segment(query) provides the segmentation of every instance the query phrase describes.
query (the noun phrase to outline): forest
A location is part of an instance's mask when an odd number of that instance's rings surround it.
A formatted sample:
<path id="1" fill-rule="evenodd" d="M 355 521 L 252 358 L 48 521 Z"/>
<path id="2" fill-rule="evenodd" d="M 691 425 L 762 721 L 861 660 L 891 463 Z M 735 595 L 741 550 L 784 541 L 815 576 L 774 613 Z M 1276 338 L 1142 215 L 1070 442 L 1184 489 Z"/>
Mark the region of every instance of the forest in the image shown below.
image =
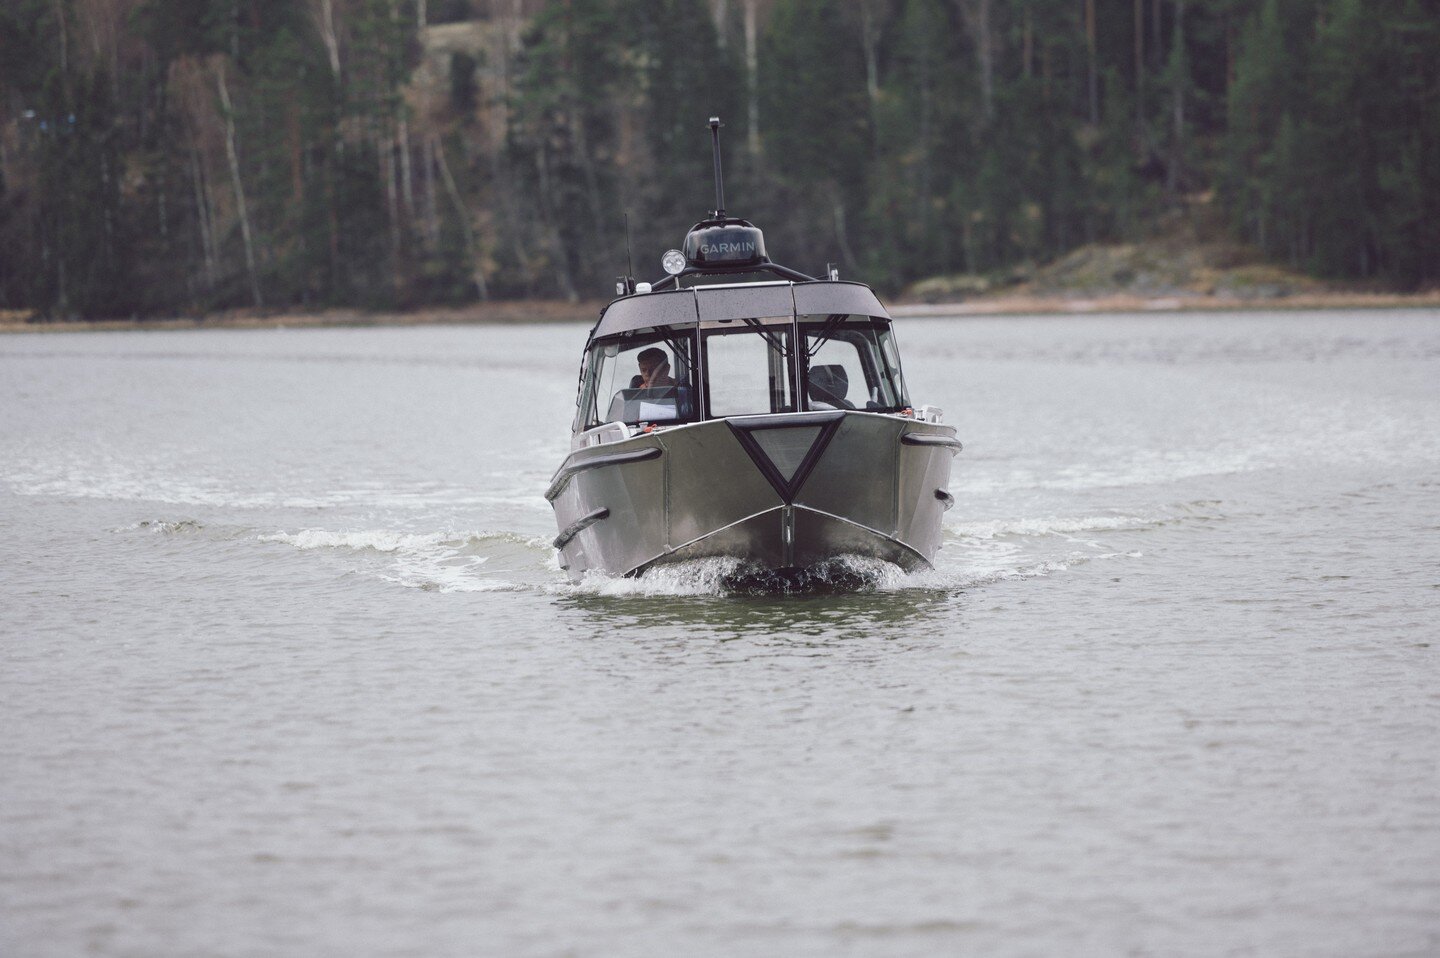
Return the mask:
<path id="1" fill-rule="evenodd" d="M 149 317 L 241 309 L 404 308 L 508 299 L 604 299 L 626 267 L 627 232 L 640 279 L 658 276 L 658 257 L 713 205 L 708 116 L 722 116 L 728 207 L 763 227 L 774 259 L 814 274 L 828 263 L 891 294 L 924 277 L 952 274 L 1000 275 L 1089 243 L 1142 238 L 1157 218 L 1187 198 L 1206 196 L 1232 235 L 1275 262 L 1320 276 L 1405 291 L 1440 283 L 1440 0 L 4 0 L 0 5 L 0 307 L 55 318 Z"/>

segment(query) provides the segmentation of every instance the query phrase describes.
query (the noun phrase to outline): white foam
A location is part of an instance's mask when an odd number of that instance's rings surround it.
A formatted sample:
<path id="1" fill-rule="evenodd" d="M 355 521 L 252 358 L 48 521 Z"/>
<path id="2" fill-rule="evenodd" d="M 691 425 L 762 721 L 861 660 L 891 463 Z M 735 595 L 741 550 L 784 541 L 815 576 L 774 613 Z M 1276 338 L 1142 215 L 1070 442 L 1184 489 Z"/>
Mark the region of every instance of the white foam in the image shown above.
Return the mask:
<path id="1" fill-rule="evenodd" d="M 552 586 L 550 592 L 621 597 L 729 596 L 740 594 L 828 591 L 852 592 L 959 591 L 1004 581 L 1039 578 L 1099 559 L 1138 557 L 1139 553 L 1072 553 L 1064 557 L 1028 562 L 963 564 L 905 572 L 901 567 L 883 560 L 855 555 L 840 556 L 810 571 L 811 576 L 798 587 L 769 578 L 740 559 L 721 557 L 698 559 L 656 566 L 637 577 L 617 577 L 591 572 L 578 584 Z"/>
<path id="2" fill-rule="evenodd" d="M 643 575 L 634 577 L 617 577 L 594 571 L 587 572 L 581 583 L 567 587 L 561 587 L 561 591 L 576 591 L 605 596 L 663 596 L 718 595 L 726 594 L 725 581 L 740 571 L 744 564 L 741 560 L 727 557 L 711 557 L 661 565 L 652 568 Z"/>
<path id="3" fill-rule="evenodd" d="M 301 550 L 326 549 L 369 550 L 385 553 L 417 551 L 440 547 L 456 548 L 485 537 L 452 533 L 417 534 L 380 531 L 336 532 L 320 529 L 306 529 L 293 534 L 284 532 L 259 535 L 257 541 L 285 543 Z"/>
<path id="4" fill-rule="evenodd" d="M 387 558 L 388 562 L 378 569 L 362 569 L 383 580 L 411 588 L 441 592 L 489 592 L 526 588 L 523 584 L 486 574 L 481 569 L 494 557 L 489 550 L 508 544 L 521 546 L 523 551 L 549 550 L 548 542 L 507 532 L 495 533 L 448 532 L 418 533 L 384 530 L 338 531 L 320 529 L 306 529 L 295 532 L 282 532 L 257 535 L 256 541 L 285 544 L 301 551 L 329 550 L 362 555 L 370 553 Z"/>
<path id="5" fill-rule="evenodd" d="M 946 524 L 946 533 L 963 538 L 990 540 L 1011 536 L 1071 536 L 1084 533 L 1122 531 L 1156 525 L 1167 520 L 1156 517 L 1112 515 L 1106 516 L 1008 518 Z"/>
<path id="6" fill-rule="evenodd" d="M 195 519 L 182 519 L 180 520 L 144 520 L 110 530 L 114 532 L 147 531 L 154 534 L 175 535 L 201 532 L 206 527 Z"/>
<path id="7" fill-rule="evenodd" d="M 481 577 L 475 573 L 474 564 L 447 564 L 445 560 L 415 557 L 410 561 L 397 563 L 391 572 L 376 573 L 380 579 L 406 587 L 443 593 L 512 591 L 524 588 L 519 584 L 506 580 Z"/>
<path id="8" fill-rule="evenodd" d="M 399 511 L 492 507 L 547 513 L 550 507 L 539 493 L 543 483 L 510 493 L 478 493 L 472 488 L 429 482 L 358 482 L 335 488 L 322 476 L 299 474 L 287 477 L 256 476 L 248 489 L 233 476 L 208 475 L 182 452 L 160 450 L 140 451 L 94 451 L 84 455 L 76 453 L 35 458 L 18 455 L 9 461 L 0 460 L 0 479 L 17 495 L 164 503 L 169 505 L 251 509 L 291 509 L 358 508 Z"/>

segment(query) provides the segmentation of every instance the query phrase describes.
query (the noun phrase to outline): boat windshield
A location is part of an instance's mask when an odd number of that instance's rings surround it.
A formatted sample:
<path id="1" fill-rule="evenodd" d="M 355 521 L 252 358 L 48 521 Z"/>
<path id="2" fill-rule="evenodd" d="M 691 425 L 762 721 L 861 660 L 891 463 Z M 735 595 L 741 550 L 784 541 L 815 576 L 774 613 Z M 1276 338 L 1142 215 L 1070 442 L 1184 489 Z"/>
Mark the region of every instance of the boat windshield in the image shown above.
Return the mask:
<path id="1" fill-rule="evenodd" d="M 579 405 L 578 427 L 589 428 L 613 422 L 666 424 L 732 416 L 826 410 L 897 411 L 909 405 L 892 333 L 886 319 L 855 315 L 821 315 L 714 321 L 700 325 L 698 340 L 693 331 L 644 332 L 593 345 L 588 356 Z"/>
<path id="2" fill-rule="evenodd" d="M 801 358 L 806 410 L 855 409 L 875 411 L 897 410 L 909 405 L 892 333 L 886 324 L 861 316 L 815 316 L 800 316 L 799 323 L 805 346 Z"/>
<path id="3" fill-rule="evenodd" d="M 604 344 L 592 349 L 587 366 L 580 404 L 582 421 L 589 426 L 612 422 L 638 423 L 683 421 L 693 418 L 694 372 L 691 337 L 652 334 Z"/>
<path id="4" fill-rule="evenodd" d="M 717 328 L 706 331 L 703 338 L 704 345 L 707 412 L 709 417 L 786 412 L 795 412 L 792 319 L 787 317 L 773 320 L 748 320 L 734 328 Z"/>

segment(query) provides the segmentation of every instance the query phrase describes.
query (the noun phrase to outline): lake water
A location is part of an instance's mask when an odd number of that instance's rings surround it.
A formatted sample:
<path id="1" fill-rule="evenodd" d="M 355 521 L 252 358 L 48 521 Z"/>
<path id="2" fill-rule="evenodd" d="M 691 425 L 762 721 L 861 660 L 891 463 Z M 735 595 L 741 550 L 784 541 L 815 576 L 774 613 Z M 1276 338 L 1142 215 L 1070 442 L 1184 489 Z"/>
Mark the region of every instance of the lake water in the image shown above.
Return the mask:
<path id="1" fill-rule="evenodd" d="M 868 588 L 842 595 L 728 595 L 705 564 L 642 579 L 568 585 L 548 544 L 555 524 L 541 493 L 566 450 L 583 327 L 565 326 L 55 334 L 0 339 L 0 956 L 937 955 L 1437 955 L 1440 944 L 1440 311 L 901 320 L 900 339 L 913 399 L 944 407 L 963 440 L 937 570 L 913 576 L 873 569 Z"/>

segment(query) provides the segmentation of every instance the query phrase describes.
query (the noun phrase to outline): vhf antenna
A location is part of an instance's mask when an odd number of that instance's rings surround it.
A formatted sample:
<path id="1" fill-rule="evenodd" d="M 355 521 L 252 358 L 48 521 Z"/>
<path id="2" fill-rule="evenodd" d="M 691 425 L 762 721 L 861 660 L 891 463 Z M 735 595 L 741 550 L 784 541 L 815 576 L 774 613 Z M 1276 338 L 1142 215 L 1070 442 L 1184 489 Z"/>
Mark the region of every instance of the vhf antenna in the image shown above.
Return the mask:
<path id="1" fill-rule="evenodd" d="M 624 214 L 624 222 L 626 238 L 627 270 L 627 276 L 634 276 L 633 262 L 631 252 L 631 237 L 628 210 Z"/>
<path id="2" fill-rule="evenodd" d="M 724 199 L 719 132 L 722 125 L 719 117 L 710 117 L 709 124 L 712 134 L 713 154 L 716 200 L 716 205 L 713 215 L 714 219 L 721 220 L 725 219 L 725 203 Z"/>
<path id="3" fill-rule="evenodd" d="M 617 296 L 625 296 L 635 292 L 635 285 L 633 262 L 631 254 L 631 237 L 628 210 L 624 214 L 624 224 L 626 244 L 626 274 L 616 278 L 615 290 Z"/>

